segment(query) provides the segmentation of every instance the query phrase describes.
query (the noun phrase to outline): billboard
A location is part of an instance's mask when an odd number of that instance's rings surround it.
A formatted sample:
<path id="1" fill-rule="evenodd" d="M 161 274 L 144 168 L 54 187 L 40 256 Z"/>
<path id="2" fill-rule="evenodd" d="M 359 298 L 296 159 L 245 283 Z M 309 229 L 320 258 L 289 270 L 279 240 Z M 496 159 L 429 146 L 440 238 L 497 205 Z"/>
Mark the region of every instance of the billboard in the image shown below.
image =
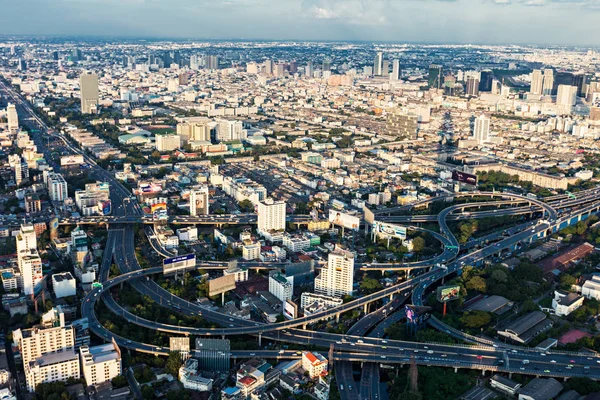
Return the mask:
<path id="1" fill-rule="evenodd" d="M 165 203 L 157 203 L 152 205 L 151 206 L 151 212 L 152 214 L 156 213 L 161 210 L 167 211 L 167 204 Z"/>
<path id="2" fill-rule="evenodd" d="M 365 206 L 363 206 L 364 218 L 366 222 L 367 223 L 372 225 L 375 221 L 375 217 L 373 212 L 370 209 Z"/>
<path id="3" fill-rule="evenodd" d="M 60 165 L 62 166 L 79 165 L 84 163 L 84 159 L 82 155 L 69 155 L 67 156 L 62 156 L 60 159 Z"/>
<path id="4" fill-rule="evenodd" d="M 385 236 L 387 236 L 404 240 L 407 238 L 407 229 L 406 227 L 390 224 L 375 221 L 373 225 L 373 231 L 378 234 Z"/>
<path id="5" fill-rule="evenodd" d="M 437 295 L 436 297 L 438 301 L 443 303 L 454 300 L 458 299 L 460 296 L 460 286 L 454 285 L 452 286 L 442 286 L 437 289 Z"/>
<path id="6" fill-rule="evenodd" d="M 184 271 L 191 270 L 195 269 L 196 265 L 196 258 L 195 254 L 188 254 L 175 257 L 167 258 L 163 260 L 163 274 L 168 274 L 175 273 L 179 271 Z"/>
<path id="7" fill-rule="evenodd" d="M 170 342 L 170 351 L 179 352 L 189 353 L 190 351 L 190 338 L 188 337 L 171 337 L 169 338 Z"/>
<path id="8" fill-rule="evenodd" d="M 355 230 L 359 230 L 360 222 L 359 218 L 355 216 L 333 210 L 329 210 L 329 220 L 332 224 L 343 227 L 349 229 Z"/>
<path id="9" fill-rule="evenodd" d="M 296 303 L 291 300 L 287 299 L 283 304 L 283 313 L 284 317 L 290 320 L 297 318 L 298 312 L 298 307 Z"/>
<path id="10" fill-rule="evenodd" d="M 477 177 L 476 175 L 456 170 L 452 171 L 452 180 L 471 185 L 477 185 Z"/>
<path id="11" fill-rule="evenodd" d="M 209 280 L 209 297 L 224 293 L 231 290 L 235 289 L 236 285 L 235 284 L 235 274 L 225 275 L 221 277 Z"/>
<path id="12" fill-rule="evenodd" d="M 100 214 L 105 215 L 110 215 L 112 211 L 111 202 L 111 200 L 107 200 L 103 201 L 100 201 L 98 204 L 98 210 Z"/>

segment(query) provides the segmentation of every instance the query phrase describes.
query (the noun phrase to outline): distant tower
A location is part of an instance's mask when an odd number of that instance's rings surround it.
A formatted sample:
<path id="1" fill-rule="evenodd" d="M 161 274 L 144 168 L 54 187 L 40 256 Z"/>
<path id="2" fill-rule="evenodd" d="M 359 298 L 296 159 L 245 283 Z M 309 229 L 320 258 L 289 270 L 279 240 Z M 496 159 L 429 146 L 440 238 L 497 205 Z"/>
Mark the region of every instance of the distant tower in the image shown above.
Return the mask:
<path id="1" fill-rule="evenodd" d="M 432 64 L 429 68 L 428 83 L 429 88 L 439 89 L 442 87 L 443 73 L 443 69 L 441 65 Z"/>
<path id="2" fill-rule="evenodd" d="M 401 71 L 400 60 L 396 59 L 394 59 L 392 65 L 392 73 L 390 79 L 393 81 L 397 81 L 401 80 Z"/>
<path id="3" fill-rule="evenodd" d="M 534 95 L 541 95 L 543 90 L 543 75 L 541 70 L 537 69 L 532 71 L 531 78 L 530 93 Z"/>
<path id="4" fill-rule="evenodd" d="M 81 112 L 83 114 L 89 114 L 97 112 L 97 106 L 99 101 L 98 88 L 98 76 L 93 73 L 83 73 L 80 77 Z"/>
<path id="5" fill-rule="evenodd" d="M 374 60 L 373 73 L 376 76 L 381 76 L 383 71 L 383 54 L 382 52 L 378 52 Z"/>

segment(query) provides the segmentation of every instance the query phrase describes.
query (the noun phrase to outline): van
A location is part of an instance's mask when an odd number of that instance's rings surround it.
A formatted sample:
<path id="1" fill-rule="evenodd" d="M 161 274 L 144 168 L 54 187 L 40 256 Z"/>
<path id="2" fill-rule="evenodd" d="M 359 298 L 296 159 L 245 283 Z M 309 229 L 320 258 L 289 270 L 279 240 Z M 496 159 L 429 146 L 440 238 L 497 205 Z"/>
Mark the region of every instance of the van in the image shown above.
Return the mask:
<path id="1" fill-rule="evenodd" d="M 522 364 L 529 364 L 529 360 L 526 359 L 522 361 Z"/>

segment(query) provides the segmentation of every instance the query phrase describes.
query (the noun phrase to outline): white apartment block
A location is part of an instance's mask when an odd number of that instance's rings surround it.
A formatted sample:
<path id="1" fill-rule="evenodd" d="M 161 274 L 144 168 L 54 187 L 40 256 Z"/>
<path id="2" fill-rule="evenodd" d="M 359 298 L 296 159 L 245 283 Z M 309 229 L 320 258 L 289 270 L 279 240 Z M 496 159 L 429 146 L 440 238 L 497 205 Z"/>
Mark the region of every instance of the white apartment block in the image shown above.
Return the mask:
<path id="1" fill-rule="evenodd" d="M 190 207 L 189 211 L 191 216 L 208 215 L 209 213 L 209 188 L 206 186 L 199 188 L 190 190 L 190 194 L 189 199 Z"/>
<path id="2" fill-rule="evenodd" d="M 254 260 L 258 259 L 260 257 L 260 253 L 261 247 L 260 243 L 250 243 L 248 244 L 244 244 L 242 247 L 242 258 L 247 261 Z"/>
<path id="3" fill-rule="evenodd" d="M 235 282 L 243 282 L 248 280 L 248 269 L 243 268 L 233 267 L 234 268 L 230 268 L 223 271 L 224 276 L 227 275 L 235 275 Z"/>
<path id="4" fill-rule="evenodd" d="M 33 295 L 34 293 L 35 286 L 42 281 L 43 277 L 42 266 L 42 261 L 37 251 L 38 250 L 30 250 L 26 253 L 19 253 L 18 258 L 18 265 L 22 280 L 22 286 L 24 294 L 29 295 Z"/>
<path id="5" fill-rule="evenodd" d="M 275 201 L 272 199 L 267 199 L 258 203 L 258 232 L 281 231 L 285 231 L 286 223 L 286 203 L 282 201 Z"/>
<path id="6" fill-rule="evenodd" d="M 155 144 L 157 151 L 162 152 L 169 152 L 180 148 L 180 137 L 175 134 L 166 134 L 162 135 L 155 135 Z"/>
<path id="7" fill-rule="evenodd" d="M 181 241 L 189 242 L 198 240 L 198 228 L 196 227 L 191 226 L 189 227 L 181 228 L 176 231 L 179 239 Z"/>
<path id="8" fill-rule="evenodd" d="M 287 300 L 291 300 L 293 295 L 293 277 L 288 278 L 280 273 L 278 272 L 269 276 L 269 292 L 283 302 Z"/>
<path id="9" fill-rule="evenodd" d="M 316 293 L 323 294 L 328 296 L 341 297 L 345 295 L 351 295 L 353 291 L 354 263 L 354 254 L 346 250 L 337 248 L 328 255 L 328 264 L 324 266 L 319 275 L 315 280 L 315 284 L 314 289 Z"/>
<path id="10" fill-rule="evenodd" d="M 84 346 L 80 347 L 80 358 L 83 375 L 88 385 L 94 385 L 109 381 L 115 377 L 121 375 L 122 371 L 121 351 L 114 339 L 110 343 L 92 347 Z"/>
<path id="11" fill-rule="evenodd" d="M 72 296 L 76 296 L 76 281 L 70 272 L 65 272 L 52 275 L 52 285 L 54 293 L 56 298 L 60 298 Z"/>
<path id="12" fill-rule="evenodd" d="M 68 196 L 68 189 L 67 184 L 64 178 L 61 174 L 55 173 L 48 174 L 46 183 L 48 188 L 49 196 L 51 201 L 64 201 Z"/>
<path id="13" fill-rule="evenodd" d="M 590 299 L 593 298 L 600 301 L 600 274 L 593 274 L 591 279 L 587 280 L 582 286 L 582 295 L 585 297 Z"/>
<path id="14" fill-rule="evenodd" d="M 25 366 L 26 387 L 29 392 L 35 392 L 37 385 L 44 383 L 49 383 L 61 381 L 67 381 L 69 378 L 80 379 L 80 367 L 79 358 L 75 352 L 71 350 L 62 352 L 47 354 L 37 358 Z"/>
<path id="15" fill-rule="evenodd" d="M 232 141 L 237 140 L 241 140 L 246 138 L 246 133 L 243 128 L 242 122 L 238 121 L 218 120 L 216 127 L 216 139 L 220 142 Z"/>

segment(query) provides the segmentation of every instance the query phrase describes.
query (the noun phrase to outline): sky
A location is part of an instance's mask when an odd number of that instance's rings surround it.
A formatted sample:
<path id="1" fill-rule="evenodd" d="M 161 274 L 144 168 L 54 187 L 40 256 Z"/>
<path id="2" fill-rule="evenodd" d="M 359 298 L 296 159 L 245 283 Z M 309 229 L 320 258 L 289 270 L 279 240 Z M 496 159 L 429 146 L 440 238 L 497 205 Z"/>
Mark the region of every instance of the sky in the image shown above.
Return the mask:
<path id="1" fill-rule="evenodd" d="M 203 39 L 236 39 L 386 41 L 392 42 L 559 45 L 580 46 L 600 46 L 600 0 L 1 0 L 0 5 L 0 34 L 19 35 L 72 35 L 110 37 L 157 37 Z"/>

